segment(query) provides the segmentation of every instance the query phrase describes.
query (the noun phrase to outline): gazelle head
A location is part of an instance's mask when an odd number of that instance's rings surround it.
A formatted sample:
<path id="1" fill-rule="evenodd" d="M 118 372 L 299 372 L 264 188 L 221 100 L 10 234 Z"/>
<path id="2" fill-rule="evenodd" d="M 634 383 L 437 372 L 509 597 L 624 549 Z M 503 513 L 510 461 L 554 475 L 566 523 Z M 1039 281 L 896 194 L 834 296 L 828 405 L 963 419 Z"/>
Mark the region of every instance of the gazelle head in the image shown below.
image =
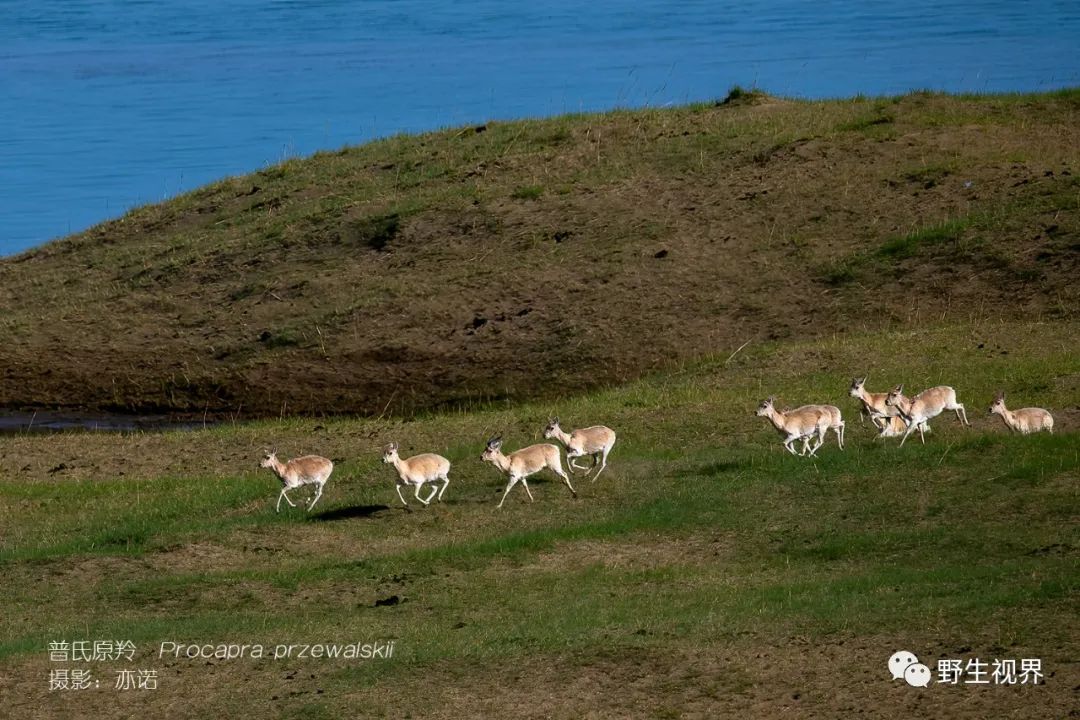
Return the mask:
<path id="1" fill-rule="evenodd" d="M 864 389 L 867 376 L 862 378 L 853 378 L 852 383 L 849 389 L 849 395 L 856 398 L 860 398 L 861 393 Z"/>
<path id="2" fill-rule="evenodd" d="M 276 451 L 267 451 L 260 463 L 260 467 L 265 468 L 273 468 L 277 464 Z"/>
<path id="3" fill-rule="evenodd" d="M 1005 409 L 1005 395 L 1004 391 L 999 391 L 995 396 L 995 398 L 988 411 L 989 414 L 997 414 L 1004 415 Z"/>
<path id="4" fill-rule="evenodd" d="M 770 397 L 760 403 L 754 415 L 765 417 L 771 415 L 774 411 L 775 397 Z"/>
<path id="5" fill-rule="evenodd" d="M 543 437 L 547 439 L 555 437 L 561 430 L 559 423 L 559 418 L 556 416 L 549 419 L 548 423 L 543 432 Z"/>
<path id="6" fill-rule="evenodd" d="M 398 452 L 399 445 L 395 442 L 393 442 L 383 447 L 383 462 L 387 464 L 395 463 L 399 459 Z"/>
<path id="7" fill-rule="evenodd" d="M 891 390 L 887 395 L 885 402 L 886 405 L 892 407 L 900 407 L 903 390 L 903 386 L 901 383 Z"/>
<path id="8" fill-rule="evenodd" d="M 485 449 L 481 456 L 481 460 L 484 461 L 493 462 L 495 457 L 499 455 L 502 444 L 502 440 L 501 435 L 493 437 L 488 441 Z"/>

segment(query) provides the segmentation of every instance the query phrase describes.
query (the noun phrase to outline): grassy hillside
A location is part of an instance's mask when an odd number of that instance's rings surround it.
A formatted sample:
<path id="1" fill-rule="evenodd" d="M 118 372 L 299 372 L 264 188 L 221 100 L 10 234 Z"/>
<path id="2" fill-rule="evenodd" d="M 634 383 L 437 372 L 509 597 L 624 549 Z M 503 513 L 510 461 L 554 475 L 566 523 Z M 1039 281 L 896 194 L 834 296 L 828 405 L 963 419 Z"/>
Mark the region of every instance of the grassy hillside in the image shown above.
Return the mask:
<path id="1" fill-rule="evenodd" d="M 920 93 L 894 98 L 795 103 L 746 93 L 726 103 L 500 123 L 390 139 L 279 165 L 209 186 L 0 263 L 0 404 L 273 416 L 291 412 L 397 414 L 442 407 L 473 407 L 477 400 L 544 398 L 618 383 L 704 355 L 730 352 L 747 341 L 800 340 L 934 322 L 1067 318 L 1078 310 L 1077 270 L 1080 251 L 1080 92 L 1066 91 L 1045 95 L 957 97 Z"/>
<path id="2" fill-rule="evenodd" d="M 1076 706 L 1078 614 L 1080 364 L 1077 321 L 947 321 L 926 328 L 755 344 L 614 389 L 503 409 L 435 414 L 414 420 L 288 420 L 223 426 L 191 433 L 0 437 L 0 563 L 6 600 L 0 608 L 0 694 L 11 717 L 250 716 L 274 718 L 393 717 L 652 718 L 779 717 L 1063 717 Z M 518 489 L 495 511 L 504 480 L 478 457 L 486 437 L 502 430 L 511 449 L 536 440 L 549 413 L 575 425 L 608 422 L 620 433 L 608 469 L 596 484 L 577 478 L 577 501 L 557 482 L 533 481 L 534 505 Z M 876 441 L 845 393 L 851 375 L 867 371 L 874 390 L 902 381 L 913 387 L 953 383 L 974 426 L 964 429 L 950 416 L 936 419 L 926 445 Z M 938 686 L 917 690 L 889 680 L 885 661 L 897 649 L 908 649 L 933 668 L 939 658 L 1040 658 L 1046 684 L 1021 687 Z M 341 643 L 394 639 L 396 650 L 389 660 L 194 660 L 156 657 L 159 643 Z M 831 437 L 816 459 L 792 458 L 753 408 L 768 393 L 785 403 L 834 402 L 848 416 L 847 449 L 840 453 Z M 408 453 L 431 450 L 445 453 L 454 464 L 444 504 L 408 512 L 396 506 L 391 470 L 379 463 L 378 446 L 393 439 Z M 267 445 L 287 455 L 319 451 L 339 461 L 316 511 L 274 513 L 275 479 L 254 465 Z M 100 690 L 47 693 L 49 640 L 128 639 L 138 647 L 134 662 L 77 663 L 103 682 Z M 1049 406 L 1058 420 L 1055 435 L 1012 436 L 985 409 L 1002 386 L 1017 403 Z M 157 691 L 112 690 L 115 669 L 156 669 Z"/>

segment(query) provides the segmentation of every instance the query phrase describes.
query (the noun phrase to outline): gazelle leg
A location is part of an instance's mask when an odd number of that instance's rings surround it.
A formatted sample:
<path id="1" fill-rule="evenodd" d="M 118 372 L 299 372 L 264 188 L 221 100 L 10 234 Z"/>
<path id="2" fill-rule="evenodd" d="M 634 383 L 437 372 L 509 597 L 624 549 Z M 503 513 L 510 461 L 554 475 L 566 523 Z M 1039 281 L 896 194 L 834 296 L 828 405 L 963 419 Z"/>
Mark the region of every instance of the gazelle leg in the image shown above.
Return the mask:
<path id="1" fill-rule="evenodd" d="M 570 491 L 573 497 L 577 498 L 577 494 L 570 482 L 568 475 L 563 471 L 561 467 L 556 466 L 551 469 L 554 471 L 561 477 L 566 485 Z"/>
<path id="2" fill-rule="evenodd" d="M 442 486 L 439 490 L 438 495 L 438 501 L 442 502 L 441 501 L 444 493 L 449 483 L 448 476 L 443 476 L 442 479 L 443 481 Z"/>
<path id="3" fill-rule="evenodd" d="M 597 478 L 598 478 L 600 473 L 606 468 L 606 462 L 607 456 L 610 451 L 610 447 L 605 447 L 602 453 L 602 457 L 600 463 L 600 467 L 593 479 L 594 483 Z"/>
<path id="4" fill-rule="evenodd" d="M 841 420 L 838 431 L 838 441 L 840 449 L 843 450 L 844 448 L 844 441 L 845 423 Z"/>
<path id="5" fill-rule="evenodd" d="M 796 438 L 794 436 L 790 436 L 785 440 L 783 444 L 784 448 L 788 451 L 793 455 L 798 455 L 793 446 L 793 443 Z M 805 450 L 805 440 L 804 442 L 804 452 Z"/>
<path id="6" fill-rule="evenodd" d="M 428 505 L 440 490 L 440 487 L 434 483 L 432 483 L 431 491 L 427 498 L 424 502 L 425 505 Z"/>
<path id="7" fill-rule="evenodd" d="M 399 482 L 396 486 L 397 493 L 403 504 L 407 509 L 408 505 L 403 496 L 401 490 L 401 485 Z"/>
<path id="8" fill-rule="evenodd" d="M 518 477 L 511 476 L 509 479 L 501 499 L 497 506 L 497 509 L 501 508 L 504 502 L 507 495 L 512 488 L 518 481 Z"/>
<path id="9" fill-rule="evenodd" d="M 962 416 L 963 423 L 968 426 L 971 426 L 967 419 L 966 415 L 966 411 L 963 405 L 959 404 L 959 410 Z"/>
<path id="10" fill-rule="evenodd" d="M 276 512 L 280 512 L 280 502 L 283 497 L 289 505 L 293 507 L 296 507 L 294 503 L 288 498 L 287 493 L 287 488 L 283 488 L 280 494 L 278 499 L 276 508 Z"/>
<path id="11" fill-rule="evenodd" d="M 572 457 L 568 455 L 567 459 L 568 465 L 571 469 L 571 472 L 575 472 L 575 469 L 584 471 L 587 475 L 595 465 L 595 460 L 593 466 L 586 467 L 573 462 L 580 457 L 580 455 L 576 455 Z"/>
<path id="12" fill-rule="evenodd" d="M 416 499 L 426 506 L 429 503 L 430 499 L 426 501 L 420 497 L 420 490 L 423 483 L 421 483 L 414 486 L 414 495 Z"/>
<path id="13" fill-rule="evenodd" d="M 529 498 L 530 502 L 534 502 L 534 499 L 529 488 L 526 478 L 522 477 L 520 481 L 522 484 Z"/>
<path id="14" fill-rule="evenodd" d="M 317 491 L 314 497 L 308 506 L 307 510 L 310 512 L 314 505 L 320 498 L 322 494 L 324 485 L 320 483 L 317 487 Z"/>
<path id="15" fill-rule="evenodd" d="M 902 447 L 905 442 L 907 438 L 916 428 L 920 426 L 920 423 L 916 423 L 913 419 L 912 421 L 908 423 L 907 428 L 901 441 L 900 446 Z M 922 433 L 920 429 L 920 436 Z"/>

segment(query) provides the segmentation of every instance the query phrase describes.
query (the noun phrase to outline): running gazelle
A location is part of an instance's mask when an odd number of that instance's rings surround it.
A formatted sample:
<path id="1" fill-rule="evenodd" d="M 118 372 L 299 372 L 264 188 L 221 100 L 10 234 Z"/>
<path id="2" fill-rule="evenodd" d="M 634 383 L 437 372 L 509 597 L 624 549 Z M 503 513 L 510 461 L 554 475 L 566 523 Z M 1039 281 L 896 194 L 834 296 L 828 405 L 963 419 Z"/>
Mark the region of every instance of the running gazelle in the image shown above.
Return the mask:
<path id="1" fill-rule="evenodd" d="M 316 493 L 307 508 L 309 512 L 321 496 L 324 487 L 333 469 L 333 464 L 329 459 L 319 456 L 311 455 L 295 458 L 285 463 L 278 460 L 275 452 L 268 452 L 260 464 L 263 468 L 270 469 L 278 476 L 282 483 L 282 488 L 277 501 L 276 512 L 280 512 L 280 504 L 283 497 L 290 506 L 295 507 L 286 491 L 310 484 L 316 485 Z"/>
<path id="2" fill-rule="evenodd" d="M 900 443 L 901 447 L 908 437 L 915 429 L 919 429 L 921 441 L 925 443 L 924 428 L 925 422 L 940 414 L 945 410 L 953 410 L 962 424 L 970 426 L 964 406 L 958 402 L 955 390 L 948 386 L 936 386 L 923 391 L 909 400 L 903 397 L 903 384 L 890 391 L 886 399 L 886 405 L 899 409 L 901 416 L 909 425 Z"/>
<path id="3" fill-rule="evenodd" d="M 767 418 L 784 439 L 783 445 L 791 454 L 808 455 L 813 456 L 824 443 L 826 433 L 831 427 L 836 432 L 839 446 L 843 449 L 843 431 L 844 425 L 839 409 L 834 406 L 818 405 L 807 405 L 791 410 L 782 411 L 775 409 L 775 397 L 770 397 L 761 403 L 754 415 Z M 796 453 L 792 443 L 799 439 L 803 441 L 801 453 Z M 816 435 L 818 443 L 810 449 L 810 441 Z"/>
<path id="4" fill-rule="evenodd" d="M 520 481 L 524 487 L 531 503 L 533 499 L 526 480 L 528 476 L 548 467 L 561 478 L 576 499 L 577 495 L 561 465 L 561 456 L 557 446 L 550 444 L 536 444 L 505 455 L 501 450 L 502 440 L 501 435 L 489 439 L 480 460 L 490 462 L 508 476 L 508 483 L 496 508 L 501 508 L 509 491 Z"/>
<path id="5" fill-rule="evenodd" d="M 402 494 L 402 485 L 413 485 L 414 497 L 426 507 L 436 496 L 440 502 L 449 482 L 448 475 L 450 468 L 450 462 L 442 456 L 432 453 L 419 454 L 404 460 L 398 454 L 399 445 L 394 441 L 383 448 L 383 463 L 394 465 L 399 477 L 396 487 L 397 493 L 406 509 L 408 505 Z M 431 492 L 426 499 L 420 498 L 420 488 L 427 483 L 432 483 Z M 441 487 L 437 484 L 441 481 Z"/>
<path id="6" fill-rule="evenodd" d="M 600 425 L 575 430 L 569 433 L 561 429 L 558 416 L 550 419 L 543 433 L 545 439 L 558 439 L 566 448 L 567 464 L 571 474 L 578 470 L 584 470 L 586 475 L 599 465 L 597 472 L 593 478 L 594 482 L 606 467 L 607 458 L 616 440 L 616 435 L 611 428 Z M 575 458 L 590 455 L 593 461 L 591 466 L 587 468 L 574 463 Z"/>

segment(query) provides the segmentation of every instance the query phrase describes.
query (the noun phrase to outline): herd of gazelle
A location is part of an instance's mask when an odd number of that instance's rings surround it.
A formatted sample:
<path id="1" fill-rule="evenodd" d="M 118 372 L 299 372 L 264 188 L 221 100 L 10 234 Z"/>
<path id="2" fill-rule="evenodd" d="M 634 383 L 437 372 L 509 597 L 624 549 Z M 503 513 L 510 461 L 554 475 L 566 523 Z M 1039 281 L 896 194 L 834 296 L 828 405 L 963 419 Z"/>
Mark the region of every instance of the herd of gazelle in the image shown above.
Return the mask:
<path id="1" fill-rule="evenodd" d="M 928 389 L 910 398 L 903 394 L 903 385 L 898 385 L 887 393 L 871 393 L 865 389 L 866 377 L 853 379 L 848 394 L 861 402 L 861 417 L 870 419 L 878 432 L 878 437 L 901 437 L 901 447 L 912 432 L 918 430 L 921 440 L 925 444 L 925 434 L 931 431 L 928 422 L 946 410 L 952 410 L 963 424 L 969 425 L 964 406 L 958 402 L 955 390 L 948 386 L 939 386 Z M 792 454 L 813 456 L 824 443 L 826 434 L 831 429 L 835 432 L 841 451 L 843 447 L 845 425 L 838 408 L 831 405 L 807 405 L 791 410 L 778 410 L 775 406 L 775 398 L 770 397 L 760 404 L 755 414 L 768 419 L 784 439 L 783 446 Z M 1003 392 L 999 392 L 989 410 L 991 414 L 999 414 L 1009 429 L 1024 434 L 1053 429 L 1053 419 L 1049 412 L 1040 408 L 1027 408 L 1010 412 L 1005 406 Z M 796 452 L 794 443 L 802 440 L 801 452 Z"/>
<path id="2" fill-rule="evenodd" d="M 955 390 L 948 386 L 933 387 L 909 398 L 903 394 L 903 384 L 886 393 L 872 393 L 865 390 L 866 377 L 853 379 L 848 393 L 861 402 L 861 417 L 870 419 L 881 437 L 901 436 L 901 447 L 912 432 L 918 430 L 922 443 L 930 429 L 927 422 L 947 410 L 952 410 L 963 424 L 969 425 L 964 406 L 958 402 Z M 791 410 L 778 410 L 771 396 L 760 404 L 755 414 L 768 419 L 784 439 L 784 448 L 794 455 L 814 455 L 824 444 L 829 429 L 835 433 L 839 447 L 843 451 L 845 425 L 838 407 L 831 405 L 807 405 Z M 503 453 L 501 435 L 488 440 L 480 459 L 492 464 L 509 478 L 497 508 L 501 508 L 510 490 L 520 481 L 531 503 L 533 497 L 527 483 L 527 477 L 547 468 L 561 478 L 573 497 L 578 496 L 562 466 L 562 456 L 558 446 L 547 443 L 535 444 L 508 454 Z M 415 499 L 425 506 L 434 500 L 441 501 L 449 483 L 450 461 L 438 454 L 424 453 L 402 460 L 397 442 L 383 448 L 383 462 L 393 465 L 398 475 L 396 489 L 403 506 L 409 507 L 401 489 L 411 485 Z M 568 467 L 571 473 L 582 471 L 587 475 L 596 468 L 595 480 L 606 467 L 608 456 L 616 440 L 615 432 L 605 426 L 593 426 L 568 433 L 562 429 L 557 417 L 550 420 L 543 432 L 545 439 L 557 439 L 565 449 Z M 261 463 L 261 467 L 271 469 L 283 483 L 275 508 L 279 512 L 282 499 L 295 508 L 287 492 L 306 485 L 315 486 L 315 494 L 307 506 L 309 512 L 320 497 L 334 466 L 329 459 L 314 455 L 299 457 L 284 463 L 269 452 Z M 1053 430 L 1053 417 L 1043 408 L 1006 409 L 1004 392 L 999 392 L 988 411 L 1000 415 L 1009 429 L 1022 434 Z M 578 465 L 575 460 L 587 456 L 592 458 L 591 466 Z M 423 485 L 432 485 L 426 499 L 420 496 Z M 794 443 L 802 440 L 801 452 L 796 452 Z"/>
<path id="3" fill-rule="evenodd" d="M 577 494 L 563 468 L 560 447 L 547 443 L 535 444 L 508 454 L 502 453 L 502 436 L 495 436 L 488 441 L 480 460 L 490 462 L 509 478 L 497 508 L 501 508 L 510 490 L 520 482 L 530 501 L 534 500 L 525 478 L 548 468 L 563 480 L 574 498 Z M 450 461 L 438 454 L 424 453 L 403 459 L 398 455 L 398 443 L 391 443 L 383 448 L 383 462 L 394 466 L 398 476 L 396 489 L 403 506 L 409 507 L 402 492 L 403 486 L 412 486 L 415 499 L 426 506 L 434 499 L 441 501 L 449 482 Z M 598 466 L 594 481 L 606 467 L 608 456 L 616 440 L 615 432 L 606 426 L 593 426 L 568 433 L 561 429 L 558 417 L 550 419 L 543 433 L 545 438 L 558 440 L 565 448 L 570 472 L 584 471 L 585 477 Z M 275 510 L 280 511 L 281 499 L 296 507 L 287 495 L 288 491 L 306 485 L 315 485 L 316 494 L 307 507 L 309 512 L 322 494 L 322 490 L 333 469 L 333 463 L 327 458 L 311 455 L 296 458 L 286 463 L 279 461 L 274 453 L 268 453 L 261 463 L 261 467 L 270 469 L 281 479 L 282 487 Z M 587 467 L 575 463 L 575 459 L 591 455 L 592 465 Z M 425 499 L 420 496 L 421 487 L 428 484 L 433 487 Z"/>

